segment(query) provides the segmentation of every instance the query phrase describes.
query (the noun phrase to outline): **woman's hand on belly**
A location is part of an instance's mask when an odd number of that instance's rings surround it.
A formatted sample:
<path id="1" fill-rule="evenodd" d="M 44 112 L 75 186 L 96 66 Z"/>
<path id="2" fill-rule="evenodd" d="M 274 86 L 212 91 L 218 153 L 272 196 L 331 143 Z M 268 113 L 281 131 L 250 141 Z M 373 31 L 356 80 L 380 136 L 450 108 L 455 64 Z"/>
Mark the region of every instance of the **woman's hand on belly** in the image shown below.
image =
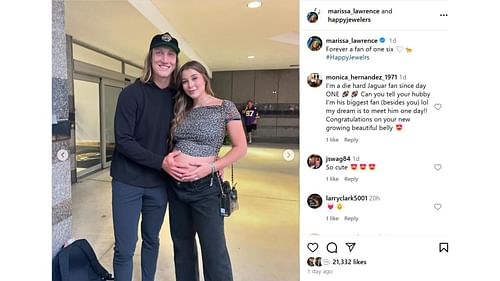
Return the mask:
<path id="1" fill-rule="evenodd" d="M 182 181 L 183 175 L 192 171 L 196 168 L 186 162 L 180 161 L 178 160 L 182 160 L 182 155 L 179 159 L 179 157 L 182 153 L 179 151 L 174 151 L 165 156 L 162 165 L 162 169 L 169 174 L 175 179 L 179 181 Z"/>
<path id="2" fill-rule="evenodd" d="M 200 179 L 208 175 L 212 172 L 211 164 L 215 161 L 215 156 L 203 157 L 194 157 L 181 152 L 177 154 L 175 158 L 176 162 L 181 163 L 188 165 L 188 168 L 182 170 L 182 174 L 180 175 L 181 181 L 187 181 L 185 182 L 195 181 Z"/>
<path id="3" fill-rule="evenodd" d="M 183 181 L 189 182 L 198 180 L 210 174 L 211 174 L 212 170 L 209 163 L 193 163 L 188 165 L 195 169 L 193 169 L 183 174 L 182 178 L 182 182 Z"/>

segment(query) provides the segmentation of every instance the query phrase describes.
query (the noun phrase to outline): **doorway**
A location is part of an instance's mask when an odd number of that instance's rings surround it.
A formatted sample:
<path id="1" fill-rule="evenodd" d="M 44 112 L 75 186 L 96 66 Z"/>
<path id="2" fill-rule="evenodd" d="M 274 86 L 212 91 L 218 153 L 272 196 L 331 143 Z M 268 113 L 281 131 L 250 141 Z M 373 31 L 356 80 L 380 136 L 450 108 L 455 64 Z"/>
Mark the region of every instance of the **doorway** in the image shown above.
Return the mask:
<path id="1" fill-rule="evenodd" d="M 79 74 L 74 73 L 75 129 L 76 151 L 76 170 L 78 178 L 98 170 L 109 167 L 115 146 L 114 133 L 114 115 L 119 94 L 125 86 L 125 82 Z"/>

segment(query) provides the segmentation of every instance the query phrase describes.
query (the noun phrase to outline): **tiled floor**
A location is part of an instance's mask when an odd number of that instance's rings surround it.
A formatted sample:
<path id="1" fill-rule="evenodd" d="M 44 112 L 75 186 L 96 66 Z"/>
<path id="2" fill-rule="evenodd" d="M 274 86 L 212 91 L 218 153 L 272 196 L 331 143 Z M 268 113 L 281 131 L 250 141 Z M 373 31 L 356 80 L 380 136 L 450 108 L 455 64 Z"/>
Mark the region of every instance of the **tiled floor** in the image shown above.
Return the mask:
<path id="1" fill-rule="evenodd" d="M 299 279 L 298 264 L 299 217 L 298 162 L 298 146 L 291 144 L 278 145 L 274 144 L 251 144 L 247 156 L 235 165 L 235 178 L 238 184 L 240 210 L 231 217 L 226 220 L 226 237 L 232 262 L 235 281 L 272 281 L 276 280 L 291 281 Z M 111 210 L 111 180 L 108 169 L 90 176 L 73 185 L 72 190 L 73 212 L 73 238 L 85 238 L 89 240 L 101 262 L 108 270 L 112 271 L 113 242 L 114 244 Z M 173 251 L 169 232 L 167 215 L 160 234 L 161 243 L 156 280 L 160 281 L 175 280 L 173 265 Z M 134 259 L 134 280 L 140 281 L 140 239 L 139 239 Z M 293 149 L 296 157 L 291 161 L 284 161 L 283 156 L 284 149 Z M 224 177 L 229 178 L 231 169 L 226 169 Z M 224 147 L 222 153 L 228 148 Z"/>

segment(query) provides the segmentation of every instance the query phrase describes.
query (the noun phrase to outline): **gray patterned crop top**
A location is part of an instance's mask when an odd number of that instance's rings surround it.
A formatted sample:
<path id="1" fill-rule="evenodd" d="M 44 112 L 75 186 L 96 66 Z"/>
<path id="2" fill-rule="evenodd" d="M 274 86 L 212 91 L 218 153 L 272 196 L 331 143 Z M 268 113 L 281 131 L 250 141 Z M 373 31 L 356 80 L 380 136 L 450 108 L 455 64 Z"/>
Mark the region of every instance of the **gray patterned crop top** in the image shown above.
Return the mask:
<path id="1" fill-rule="evenodd" d="M 174 149 L 191 156 L 196 157 L 200 157 L 217 156 L 223 142 L 225 134 L 225 130 L 227 122 L 233 120 L 241 120 L 240 114 L 234 103 L 228 100 L 223 100 L 222 105 L 215 105 L 193 108 L 187 112 L 185 118 L 176 128 L 174 134 Z"/>

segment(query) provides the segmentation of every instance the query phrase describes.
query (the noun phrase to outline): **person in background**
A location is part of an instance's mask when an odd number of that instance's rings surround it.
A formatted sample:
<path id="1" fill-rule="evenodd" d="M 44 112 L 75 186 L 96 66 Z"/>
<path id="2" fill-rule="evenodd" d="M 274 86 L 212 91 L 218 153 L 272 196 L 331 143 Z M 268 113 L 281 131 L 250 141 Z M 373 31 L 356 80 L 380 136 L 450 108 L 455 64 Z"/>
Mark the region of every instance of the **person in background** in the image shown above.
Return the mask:
<path id="1" fill-rule="evenodd" d="M 252 100 L 248 100 L 247 103 L 246 107 L 242 110 L 242 114 L 244 115 L 248 143 L 251 144 L 252 142 L 252 131 L 257 129 L 257 119 L 260 118 L 259 114 Z"/>

